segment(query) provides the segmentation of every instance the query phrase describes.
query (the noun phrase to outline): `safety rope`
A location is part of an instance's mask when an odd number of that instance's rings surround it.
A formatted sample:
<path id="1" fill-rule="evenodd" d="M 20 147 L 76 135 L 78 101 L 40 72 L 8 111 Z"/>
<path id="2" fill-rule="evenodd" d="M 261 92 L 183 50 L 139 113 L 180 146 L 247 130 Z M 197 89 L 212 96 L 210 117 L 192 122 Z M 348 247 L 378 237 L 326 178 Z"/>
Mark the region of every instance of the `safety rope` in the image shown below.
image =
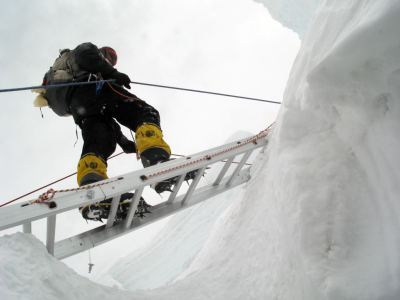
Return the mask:
<path id="1" fill-rule="evenodd" d="M 185 155 L 170 154 L 172 155 L 181 157 L 185 157 Z M 243 163 L 245 164 L 243 165 L 252 166 L 252 164 L 247 163 Z M 239 164 L 239 162 L 231 162 L 234 164 Z M 227 160 L 223 160 L 220 162 L 227 162 Z"/>
<path id="2" fill-rule="evenodd" d="M 9 89 L 0 89 L 0 93 L 36 89 L 43 89 L 90 84 L 98 84 L 107 82 L 110 87 L 113 91 L 126 98 L 134 100 L 145 101 L 139 98 L 127 96 L 117 91 L 111 86 L 110 82 L 116 82 L 115 78 L 110 80 L 104 80 L 84 82 L 80 82 L 42 86 L 36 86 L 19 88 Z M 245 97 L 233 95 L 197 90 L 182 88 L 137 82 L 130 82 L 133 84 L 172 89 L 184 91 L 203 93 L 221 96 L 231 97 L 257 101 L 268 102 L 270 103 L 281 104 L 280 102 L 261 99 Z M 259 136 L 263 133 L 269 130 L 274 123 L 251 139 L 237 146 L 227 150 L 213 154 L 202 159 L 161 172 L 156 173 L 148 176 L 142 176 L 145 180 L 152 177 L 184 167 L 188 165 L 202 161 L 206 159 L 210 159 L 213 157 L 242 146 L 265 136 L 267 135 Z M 32 203 L 43 203 L 50 204 L 49 200 L 51 200 L 57 192 L 62 192 L 78 190 L 82 188 L 56 191 L 51 189 L 42 195 Z M 31 194 L 50 185 L 70 177 L 76 174 L 76 172 L 59 180 L 49 184 L 1 205 L 0 207 L 2 207 L 13 202 Z M 110 158 L 112 158 L 123 153 L 122 152 Z"/>
<path id="3" fill-rule="evenodd" d="M 155 173 L 147 176 L 145 175 L 141 176 L 141 179 L 145 181 L 150 178 L 192 165 L 200 162 L 205 160 L 209 160 L 217 156 L 228 152 L 248 144 L 252 142 L 256 143 L 257 140 L 263 138 L 268 134 L 266 132 L 270 130 L 275 123 L 274 122 L 258 134 L 235 146 L 215 153 L 204 157 L 195 161 L 180 165 L 176 167 Z M 37 203 L 43 203 L 51 206 L 51 201 L 56 193 L 65 192 L 84 190 L 118 181 L 123 178 L 119 178 L 115 180 L 99 184 L 90 185 L 78 188 L 62 190 L 56 190 L 50 189 L 46 192 L 39 196 L 38 199 L 29 201 L 30 204 Z M 76 174 L 76 172 L 65 177 L 31 192 L 1 205 L 0 207 L 2 207 L 13 202 L 31 194 L 52 184 L 59 182 Z M 110 159 L 122 154 L 125 152 L 121 152 L 109 158 Z M 170 155 L 177 156 L 182 156 L 184 155 L 172 154 Z"/>
<path id="4" fill-rule="evenodd" d="M 54 206 L 52 207 L 52 203 L 51 201 L 54 197 L 56 193 L 68 192 L 75 191 L 91 189 L 92 188 L 101 186 L 115 182 L 124 178 L 118 178 L 118 179 L 110 181 L 97 184 L 82 186 L 84 187 L 75 188 L 71 189 L 59 190 L 50 189 L 46 192 L 39 196 L 37 200 L 33 200 L 29 201 L 29 204 L 33 204 L 37 203 L 46 204 L 51 208 L 56 207 Z"/>
<path id="5" fill-rule="evenodd" d="M 8 89 L 0 89 L 0 93 L 7 92 L 21 91 L 26 90 L 45 89 L 61 87 L 74 86 L 81 85 L 96 84 L 106 82 L 114 82 L 117 80 L 113 79 L 109 79 L 111 80 L 90 81 L 86 82 L 77 82 L 61 84 L 48 85 L 44 86 L 37 86 L 27 87 Z"/>
<path id="6" fill-rule="evenodd" d="M 277 104 L 281 104 L 281 102 L 274 101 L 262 99 L 254 98 L 239 96 L 228 94 L 212 92 L 199 90 L 182 88 L 177 87 L 167 86 L 152 84 L 137 82 L 130 82 L 133 84 L 149 86 L 163 88 L 179 90 L 184 91 L 202 93 L 220 96 L 223 96 L 237 98 L 249 100 L 265 102 Z"/>
<path id="7" fill-rule="evenodd" d="M 209 160 L 217 156 L 228 152 L 233 150 L 244 146 L 252 142 L 256 143 L 258 139 L 260 139 L 266 136 L 267 134 L 266 132 L 270 130 L 275 123 L 274 121 L 272 124 L 258 134 L 237 145 L 232 147 L 215 153 L 196 160 L 169 169 L 154 173 L 150 175 L 146 176 L 147 175 L 142 175 L 141 178 L 144 182 L 145 181 L 156 176 L 160 175 L 180 169 L 191 165 L 196 164 L 205 160 Z"/>
<path id="8" fill-rule="evenodd" d="M 109 82 L 107 83 L 112 90 L 119 95 L 123 97 L 128 99 L 140 101 L 145 102 L 145 101 L 135 96 L 136 97 L 131 97 L 124 94 L 114 89 L 110 83 Z"/>
<path id="9" fill-rule="evenodd" d="M 248 144 L 252 142 L 254 143 L 258 140 L 266 136 L 268 132 L 276 122 L 274 122 L 258 134 L 237 145 L 215 153 L 206 156 L 200 159 L 184 164 L 162 171 L 147 176 L 145 175 L 141 176 L 141 179 L 144 181 L 150 178 L 170 172 L 179 169 L 198 163 L 205 160 L 209 160 L 217 156 L 228 152 Z M 61 190 L 56 190 L 50 189 L 46 192 L 39 196 L 38 199 L 29 201 L 30 204 L 39 203 L 43 203 L 49 205 L 50 208 L 52 204 L 51 201 L 54 197 L 56 193 L 75 191 L 84 190 L 118 181 L 123 178 L 118 178 L 118 179 L 111 181 L 98 184 L 90 185 L 85 186 L 77 188 Z M 1 207 L 13 202 L 41 189 L 41 188 L 32 192 L 20 197 L 1 205 L 0 206 Z M 53 183 L 55 183 L 72 176 L 77 173 L 74 173 L 59 180 Z M 124 152 L 118 154 L 111 157 L 109 159 L 116 157 Z M 183 156 L 181 155 L 174 155 L 177 156 Z M 52 184 L 44 186 L 46 187 Z"/>
<path id="10" fill-rule="evenodd" d="M 212 92 L 192 89 L 183 88 L 168 86 L 153 84 L 139 82 L 135 82 L 131 81 L 130 84 L 142 85 L 154 87 L 171 89 L 184 91 L 202 93 L 214 95 L 221 96 L 236 98 L 255 101 L 265 102 L 277 104 L 281 104 L 281 102 L 262 99 L 233 95 L 229 94 Z M 27 87 L 8 89 L 0 89 L 0 93 L 7 92 L 21 91 L 25 90 L 44 89 L 60 87 L 93 84 L 97 84 L 107 82 L 115 82 L 115 79 L 111 79 L 109 80 L 92 81 L 86 82 L 80 82 L 61 84 L 54 85 L 38 86 Z"/>
<path id="11" fill-rule="evenodd" d="M 21 196 L 10 201 L 0 205 L 0 207 L 2 207 L 12 203 L 23 198 L 54 184 L 64 180 L 68 178 L 77 174 L 77 172 L 76 172 L 69 175 L 55 181 L 39 188 L 35 190 Z M 125 152 L 121 152 L 109 158 L 110 159 L 111 159 L 124 153 Z M 170 155 L 173 156 L 183 157 L 186 155 L 172 154 Z M 253 164 L 245 163 L 245 165 L 251 166 Z M 240 164 L 237 162 L 232 162 L 232 163 L 236 164 Z M 225 160 L 221 161 L 224 162 L 228 162 Z M 132 136 L 133 138 L 133 134 L 131 132 Z"/>
<path id="12" fill-rule="evenodd" d="M 49 186 L 64 180 L 68 178 L 77 174 L 77 172 L 76 172 L 69 175 L 55 181 L 39 188 L 35 190 L 21 196 L 10 201 L 0 205 L 0 207 L 6 206 L 7 205 L 18 200 L 23 198 L 36 192 Z M 125 152 L 121 152 L 117 154 L 110 157 L 109 159 L 111 159 L 120 155 L 124 153 Z"/>

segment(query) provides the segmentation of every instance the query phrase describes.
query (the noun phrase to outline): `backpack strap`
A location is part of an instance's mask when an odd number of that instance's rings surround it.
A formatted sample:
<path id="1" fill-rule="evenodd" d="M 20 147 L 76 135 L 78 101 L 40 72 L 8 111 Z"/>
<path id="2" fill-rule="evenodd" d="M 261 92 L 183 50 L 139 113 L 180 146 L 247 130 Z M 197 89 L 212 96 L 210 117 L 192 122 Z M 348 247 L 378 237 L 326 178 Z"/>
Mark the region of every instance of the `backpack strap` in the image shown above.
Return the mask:
<path id="1" fill-rule="evenodd" d="M 73 82 L 77 82 L 85 80 L 89 77 L 90 73 L 90 72 L 83 70 L 76 62 L 75 57 L 75 53 L 74 51 L 70 51 L 72 52 L 70 56 L 67 60 L 66 63 L 73 77 Z"/>

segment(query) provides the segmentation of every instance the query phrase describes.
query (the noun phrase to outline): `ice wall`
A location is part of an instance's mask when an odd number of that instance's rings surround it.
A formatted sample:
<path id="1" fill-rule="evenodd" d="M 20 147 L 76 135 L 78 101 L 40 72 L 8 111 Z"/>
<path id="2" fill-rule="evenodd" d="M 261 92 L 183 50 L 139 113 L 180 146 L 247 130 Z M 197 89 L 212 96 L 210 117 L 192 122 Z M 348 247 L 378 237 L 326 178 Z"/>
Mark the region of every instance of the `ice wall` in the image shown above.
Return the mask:
<path id="1" fill-rule="evenodd" d="M 192 299 L 397 299 L 400 295 L 400 261 L 398 251 L 400 244 L 400 184 L 400 162 L 398 158 L 400 119 L 400 56 L 400 41 L 395 38 L 400 24 L 400 4 L 395 1 L 353 1 L 324 1 L 317 10 L 305 36 L 289 80 L 283 104 L 266 154 L 259 157 L 253 169 L 253 178 L 246 186 L 243 197 L 219 220 L 214 232 L 192 266 L 176 283 L 157 290 L 137 294 L 140 298 L 164 299 L 173 296 L 177 299 L 184 299 L 189 293 Z"/>
<path id="2" fill-rule="evenodd" d="M 300 0 L 296 1 L 290 0 L 255 0 L 253 1 L 261 3 L 268 8 L 269 12 L 273 18 L 279 22 L 284 26 L 292 30 L 298 34 L 301 40 L 303 39 L 315 11 L 321 0 Z"/>

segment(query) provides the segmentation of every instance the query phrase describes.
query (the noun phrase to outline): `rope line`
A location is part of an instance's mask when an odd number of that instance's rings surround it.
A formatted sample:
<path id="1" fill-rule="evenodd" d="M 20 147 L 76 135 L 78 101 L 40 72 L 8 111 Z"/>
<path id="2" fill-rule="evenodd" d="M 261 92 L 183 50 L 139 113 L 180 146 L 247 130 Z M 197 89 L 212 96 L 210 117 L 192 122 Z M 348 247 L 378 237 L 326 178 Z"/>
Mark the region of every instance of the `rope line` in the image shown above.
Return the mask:
<path id="1" fill-rule="evenodd" d="M 131 81 L 130 84 L 142 85 L 161 88 L 173 89 L 182 91 L 193 92 L 222 96 L 242 99 L 255 101 L 266 102 L 276 104 L 281 104 L 281 102 L 269 100 L 240 96 L 222 93 L 212 92 L 200 90 L 191 89 L 183 88 L 168 86 L 153 84 L 139 82 L 135 82 Z M 108 83 L 117 81 L 114 78 L 109 80 L 92 81 L 86 82 L 79 82 L 60 84 L 55 85 L 37 86 L 26 87 L 7 89 L 0 89 L 0 93 L 7 92 L 21 91 L 25 90 L 40 89 L 45 89 L 61 87 L 74 86 L 79 85 L 96 84 L 100 83 L 109 82 Z M 141 100 L 140 98 L 135 100 Z"/>
<path id="2" fill-rule="evenodd" d="M 77 172 L 76 172 L 69 175 L 55 181 L 39 188 L 35 190 L 21 196 L 10 201 L 0 205 L 0 207 L 6 206 L 7 205 L 16 201 L 32 194 L 43 189 L 68 178 L 77 174 Z M 125 152 L 121 152 L 109 158 L 110 159 L 111 159 L 124 153 Z M 184 155 L 175 154 L 171 154 L 171 156 L 185 157 L 184 156 Z M 247 163 L 244 165 L 248 165 L 250 166 L 252 165 Z M 51 189 L 44 193 L 45 194 L 51 190 Z M 237 164 L 239 163 L 237 162 L 231 162 Z M 225 160 L 221 162 L 226 162 L 226 160 Z M 52 198 L 51 196 L 51 200 L 54 196 L 54 194 Z"/>
<path id="3" fill-rule="evenodd" d="M 61 84 L 41 86 L 35 86 L 18 88 L 8 89 L 2 89 L 1 88 L 0 93 L 7 92 L 21 91 L 25 90 L 40 89 L 45 89 L 61 87 L 73 86 L 82 85 L 95 84 L 107 82 L 114 82 L 117 80 L 113 79 L 111 79 L 109 80 L 92 81 L 86 82 L 77 82 Z"/>
<path id="4" fill-rule="evenodd" d="M 114 89 L 110 83 L 111 82 L 107 82 L 107 83 L 111 89 L 112 90 L 119 95 L 123 97 L 128 99 L 140 101 L 145 102 L 145 101 L 135 96 L 136 97 L 132 97 L 125 95 L 122 93 Z"/>
<path id="5" fill-rule="evenodd" d="M 239 96 L 221 93 L 212 92 L 199 90 L 183 88 L 168 86 L 167 86 L 152 84 L 137 82 L 130 82 L 133 84 L 149 86 L 163 88 L 179 90 L 184 91 L 202 93 L 214 95 L 230 97 L 243 99 L 257 101 L 272 103 L 277 104 L 281 104 L 281 102 L 274 101 L 262 99 Z"/>
<path id="6" fill-rule="evenodd" d="M 256 140 L 266 136 L 267 134 L 261 135 L 265 132 L 269 130 L 275 123 L 274 121 L 269 127 L 262 131 L 257 135 L 236 146 L 213 154 L 202 159 L 197 160 L 193 162 L 189 163 L 167 170 L 150 175 L 144 177 L 146 179 L 169 172 L 174 170 L 179 169 L 198 162 L 202 161 L 206 159 L 211 159 L 211 158 L 221 154 L 232 150 L 245 145 Z M 63 192 L 75 191 L 88 189 L 110 183 L 120 180 L 120 179 L 100 184 L 90 185 L 78 188 L 62 190 L 58 190 L 50 189 L 46 192 L 39 196 L 37 200 L 33 200 L 29 201 L 30 204 L 37 203 L 43 203 L 49 205 L 50 201 L 54 197 L 56 193 Z M 26 194 L 0 205 L 2 207 L 34 193 L 42 189 L 51 185 L 59 182 L 77 174 L 77 172 L 71 174 L 53 182 Z M 125 152 L 121 152 L 109 158 L 111 159 L 124 153 Z M 174 154 L 170 154 L 173 156 L 177 156 L 184 157 L 184 155 Z M 232 163 L 238 164 L 238 162 L 234 162 Z M 246 163 L 246 165 L 252 165 Z"/>
<path id="7" fill-rule="evenodd" d="M 136 97 L 130 97 L 122 94 L 117 91 L 111 86 L 110 82 L 116 82 L 114 78 L 109 80 L 104 80 L 84 82 L 76 82 L 63 84 L 40 86 L 35 86 L 18 88 L 8 89 L 0 89 L 0 93 L 37 89 L 45 89 L 61 87 L 82 85 L 103 83 L 107 82 L 111 89 L 115 92 L 129 99 L 145 101 Z M 184 91 L 202 93 L 214 95 L 230 97 L 258 101 L 267 102 L 277 104 L 281 104 L 281 102 L 267 100 L 233 95 L 206 91 L 182 88 L 137 82 L 132 81 L 129 83 L 141 85 L 179 90 Z M 266 129 L 262 131 L 257 135 L 241 144 L 225 151 L 216 153 L 210 156 L 204 158 L 184 165 L 178 166 L 172 169 L 156 173 L 148 176 L 148 178 L 178 169 L 213 157 L 247 144 L 250 142 L 254 142 L 258 139 L 267 135 L 261 135 L 270 129 L 275 124 L 273 123 Z M 36 200 L 32 203 L 44 203 L 49 204 L 49 200 L 51 200 L 57 192 L 61 192 L 74 191 L 90 187 L 86 187 L 84 188 L 73 189 L 67 190 L 55 191 L 51 189 L 44 193 Z M 76 172 L 58 180 L 19 197 L 3 204 L 0 207 L 2 207 L 29 195 L 39 190 L 77 174 Z M 110 159 L 123 153 L 122 152 L 109 158 Z"/>
<path id="8" fill-rule="evenodd" d="M 39 196 L 37 200 L 35 200 L 29 201 L 30 204 L 39 203 L 43 203 L 49 205 L 50 205 L 50 199 L 51 201 L 54 197 L 56 193 L 69 192 L 74 191 L 85 190 L 90 189 L 94 187 L 97 187 L 112 183 L 121 179 L 123 178 L 118 178 L 118 179 L 110 181 L 97 184 L 89 185 L 77 188 L 60 190 L 49 189 L 48 191 Z"/>
<path id="9" fill-rule="evenodd" d="M 158 172 L 152 174 L 147 176 L 145 175 L 141 176 L 141 179 L 144 181 L 150 178 L 170 172 L 176 170 L 195 164 L 201 162 L 205 160 L 209 160 L 217 156 L 228 152 L 248 144 L 252 142 L 256 143 L 257 140 L 262 138 L 266 136 L 267 134 L 266 132 L 270 130 L 275 123 L 274 121 L 272 124 L 258 134 L 237 145 L 232 147 L 215 153 L 210 155 L 208 155 L 200 159 L 177 166 L 176 167 L 165 170 Z"/>
<path id="10" fill-rule="evenodd" d="M 18 200 L 34 193 L 44 188 L 49 187 L 49 186 L 64 180 L 68 178 L 77 174 L 77 172 L 76 172 L 69 175 L 55 181 L 39 188 L 26 194 L 14 199 L 10 201 L 0 205 L 0 207 L 6 206 L 7 205 Z M 109 159 L 111 159 L 124 153 L 125 152 L 121 152 L 117 154 L 110 157 Z"/>

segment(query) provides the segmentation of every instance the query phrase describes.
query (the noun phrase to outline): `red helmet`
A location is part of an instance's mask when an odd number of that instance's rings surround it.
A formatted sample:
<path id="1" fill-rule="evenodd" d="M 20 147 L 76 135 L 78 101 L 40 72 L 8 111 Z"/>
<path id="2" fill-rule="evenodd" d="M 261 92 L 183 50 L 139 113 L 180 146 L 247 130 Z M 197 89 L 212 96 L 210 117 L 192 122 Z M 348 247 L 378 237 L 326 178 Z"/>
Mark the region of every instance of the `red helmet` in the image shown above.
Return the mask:
<path id="1" fill-rule="evenodd" d="M 115 50 L 110 47 L 106 46 L 99 49 L 109 63 L 113 66 L 115 66 L 117 63 L 118 58 Z"/>

